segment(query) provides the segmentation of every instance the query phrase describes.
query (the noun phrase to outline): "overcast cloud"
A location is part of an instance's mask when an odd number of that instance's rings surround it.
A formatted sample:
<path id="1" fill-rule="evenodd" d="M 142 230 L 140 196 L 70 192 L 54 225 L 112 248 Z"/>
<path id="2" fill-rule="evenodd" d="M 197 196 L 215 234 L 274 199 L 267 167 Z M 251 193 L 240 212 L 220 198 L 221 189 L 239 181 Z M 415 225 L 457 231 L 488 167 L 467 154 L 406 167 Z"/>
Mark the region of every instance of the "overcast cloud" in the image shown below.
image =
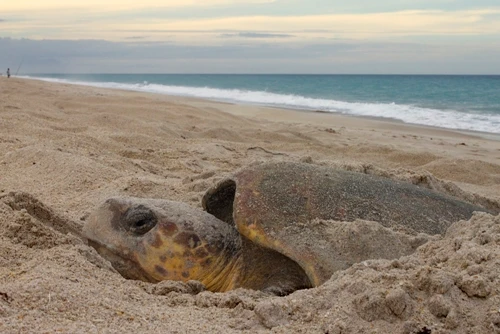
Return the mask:
<path id="1" fill-rule="evenodd" d="M 218 0 L 196 1 L 192 0 L 174 1 L 144 0 L 140 2 L 127 0 L 41 1 L 18 0 L 0 2 L 0 66 L 16 69 L 24 58 L 21 73 L 215 73 L 429 73 L 500 74 L 500 5 L 497 0 L 456 1 L 446 0 L 426 1 L 382 0 L 367 5 L 366 1 L 354 0 L 349 2 L 332 0 L 307 1 L 303 0 Z"/>

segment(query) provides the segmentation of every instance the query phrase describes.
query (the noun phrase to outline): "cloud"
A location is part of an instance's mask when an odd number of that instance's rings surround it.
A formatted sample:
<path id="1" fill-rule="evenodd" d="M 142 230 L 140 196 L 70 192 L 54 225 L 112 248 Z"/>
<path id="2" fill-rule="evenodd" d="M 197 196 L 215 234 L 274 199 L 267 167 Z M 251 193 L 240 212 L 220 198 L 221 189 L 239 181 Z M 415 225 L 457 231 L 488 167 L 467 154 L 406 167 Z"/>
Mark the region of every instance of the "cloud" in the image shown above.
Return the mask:
<path id="1" fill-rule="evenodd" d="M 127 37 L 124 39 L 131 40 L 144 40 L 148 38 L 148 36 L 129 36 L 131 37 Z"/>
<path id="2" fill-rule="evenodd" d="M 397 43 L 339 40 L 324 44 L 312 43 L 301 45 L 291 45 L 257 39 L 252 43 L 231 44 L 211 46 L 207 45 L 183 45 L 142 41 L 112 42 L 101 40 L 83 40 L 79 41 L 59 40 L 37 40 L 0 38 L 0 49 L 7 51 L 0 53 L 0 65 L 15 68 L 24 57 L 22 73 L 345 73 L 417 73 L 421 74 L 438 73 L 500 74 L 499 45 L 487 42 L 480 46 L 477 42 L 467 44 L 460 40 L 442 45 L 431 45 L 424 43 Z"/>
<path id="3" fill-rule="evenodd" d="M 109 0 L 105 1 L 99 0 L 72 1 L 62 0 L 47 0 L 43 1 L 21 0 L 9 1 L 1 6 L 4 11 L 11 12 L 55 10 L 74 9 L 87 9 L 94 12 L 102 10 L 107 10 L 111 9 L 115 11 L 122 10 L 132 10 L 154 8 L 172 8 L 181 7 L 200 6 L 199 0 L 171 0 L 167 1 L 161 0 L 144 0 L 140 1 L 128 0 Z M 271 0 L 203 0 L 203 6 L 227 5 L 244 4 L 261 4 L 274 2 Z"/>
<path id="4" fill-rule="evenodd" d="M 233 17 L 195 20 L 180 20 L 172 22 L 150 22 L 149 27 L 162 27 L 166 29 L 187 30 L 198 30 L 202 29 L 211 30 L 233 29 L 238 30 L 253 30 L 274 31 L 291 32 L 313 30 L 326 30 L 345 35 L 361 35 L 365 36 L 387 34 L 447 34 L 500 33 L 500 20 L 488 20 L 493 16 L 497 18 L 500 16 L 500 10 L 475 10 L 454 12 L 438 11 L 409 11 L 381 13 L 320 15 L 298 16 L 275 16 Z M 138 26 L 130 23 L 129 27 Z"/>
<path id="5" fill-rule="evenodd" d="M 295 36 L 290 34 L 271 33 L 249 32 L 238 32 L 236 33 L 229 33 L 221 34 L 220 37 L 227 38 L 233 38 L 237 37 L 246 38 L 257 38 L 261 39 L 272 38 L 290 38 Z"/>
<path id="6" fill-rule="evenodd" d="M 213 44 L 220 43 L 222 37 L 229 39 L 247 39 L 271 38 L 280 39 L 281 43 L 299 40 L 318 41 L 325 38 L 376 39 L 402 38 L 408 36 L 463 36 L 500 35 L 500 9 L 483 9 L 481 10 L 449 11 L 437 10 L 417 10 L 393 12 L 288 16 L 278 15 L 239 16 L 202 18 L 166 18 L 142 16 L 124 16 L 120 14 L 109 16 L 91 16 L 78 14 L 72 15 L 62 15 L 56 12 L 34 16 L 27 20 L 7 23 L 6 25 L 12 36 L 36 38 L 67 39 L 92 39 L 103 38 L 107 40 L 122 41 L 127 40 L 131 33 L 139 36 L 147 34 L 150 41 L 163 41 L 167 39 L 177 42 Z M 273 34 L 276 36 L 267 36 L 263 34 Z"/>

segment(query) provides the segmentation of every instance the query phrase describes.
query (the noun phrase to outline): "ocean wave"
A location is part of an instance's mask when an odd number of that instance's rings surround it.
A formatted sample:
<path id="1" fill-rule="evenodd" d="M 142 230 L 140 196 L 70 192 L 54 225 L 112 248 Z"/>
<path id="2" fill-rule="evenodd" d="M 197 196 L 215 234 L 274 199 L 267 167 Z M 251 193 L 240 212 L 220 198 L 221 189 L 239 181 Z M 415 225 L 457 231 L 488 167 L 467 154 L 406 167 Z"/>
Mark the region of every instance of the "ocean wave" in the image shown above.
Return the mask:
<path id="1" fill-rule="evenodd" d="M 397 120 L 407 123 L 461 130 L 467 130 L 494 133 L 500 133 L 500 115 L 478 114 L 452 110 L 444 110 L 392 103 L 372 103 L 350 102 L 307 97 L 298 95 L 278 94 L 265 91 L 257 91 L 234 89 L 224 89 L 205 87 L 195 87 L 154 84 L 146 81 L 136 84 L 109 82 L 91 82 L 39 77 L 26 77 L 46 81 L 135 91 L 209 99 L 219 101 L 295 109 L 329 112 L 355 116 L 379 117 Z"/>

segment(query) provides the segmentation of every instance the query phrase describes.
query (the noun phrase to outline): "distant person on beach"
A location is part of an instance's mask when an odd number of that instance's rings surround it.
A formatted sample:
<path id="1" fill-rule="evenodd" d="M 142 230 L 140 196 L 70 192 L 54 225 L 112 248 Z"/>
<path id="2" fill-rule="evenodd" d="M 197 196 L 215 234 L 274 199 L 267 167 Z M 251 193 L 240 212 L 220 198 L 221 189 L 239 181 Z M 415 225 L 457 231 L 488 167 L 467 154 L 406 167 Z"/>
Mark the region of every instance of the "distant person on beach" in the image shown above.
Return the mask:
<path id="1" fill-rule="evenodd" d="M 8 68 L 7 71 L 7 77 L 10 78 L 10 68 Z"/>

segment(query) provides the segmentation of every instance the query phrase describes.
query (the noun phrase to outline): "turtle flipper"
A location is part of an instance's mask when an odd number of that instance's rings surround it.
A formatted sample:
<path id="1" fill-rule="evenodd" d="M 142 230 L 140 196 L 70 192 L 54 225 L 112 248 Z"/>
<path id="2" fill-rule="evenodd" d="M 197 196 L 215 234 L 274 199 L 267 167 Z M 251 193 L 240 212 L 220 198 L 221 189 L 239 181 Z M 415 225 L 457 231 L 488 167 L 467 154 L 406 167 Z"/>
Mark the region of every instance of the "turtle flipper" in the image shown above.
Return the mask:
<path id="1" fill-rule="evenodd" d="M 202 205 L 205 210 L 219 219 L 233 226 L 234 226 L 233 215 L 233 205 L 236 189 L 236 182 L 230 178 L 225 178 L 215 186 L 209 189 L 204 195 L 202 199 Z"/>
<path id="2" fill-rule="evenodd" d="M 243 261 L 241 275 L 238 280 L 238 285 L 241 287 L 264 291 L 275 295 L 282 296 L 289 294 L 297 290 L 308 288 L 313 286 L 307 275 L 300 265 L 288 257 L 267 247 L 260 246 L 242 236 Z"/>

